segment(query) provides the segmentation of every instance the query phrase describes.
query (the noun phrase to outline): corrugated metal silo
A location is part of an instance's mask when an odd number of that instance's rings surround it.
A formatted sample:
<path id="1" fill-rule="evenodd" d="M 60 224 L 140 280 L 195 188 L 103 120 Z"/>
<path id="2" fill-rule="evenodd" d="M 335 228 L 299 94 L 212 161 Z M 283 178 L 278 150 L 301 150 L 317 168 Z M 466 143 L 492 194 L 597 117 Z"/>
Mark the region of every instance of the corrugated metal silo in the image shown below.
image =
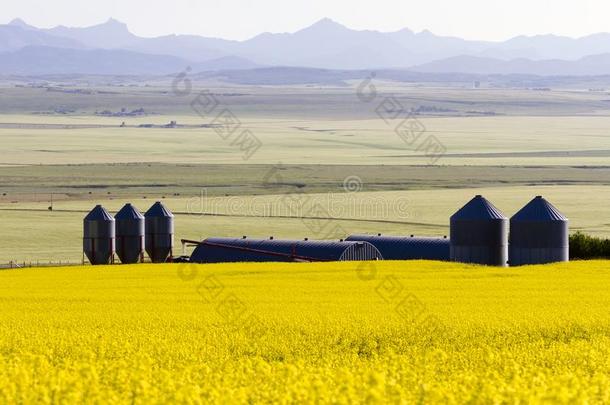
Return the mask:
<path id="1" fill-rule="evenodd" d="M 84 219 L 83 248 L 85 254 L 92 265 L 103 265 L 113 263 L 115 250 L 115 221 L 111 214 L 100 205 L 97 205 Z"/>
<path id="2" fill-rule="evenodd" d="M 353 242 L 320 241 L 280 240 L 272 239 L 264 240 L 258 239 L 208 238 L 198 244 L 190 258 L 190 262 L 200 263 L 251 262 L 288 262 L 347 261 L 382 260 L 382 256 L 374 246 L 366 242 Z"/>
<path id="3" fill-rule="evenodd" d="M 173 214 L 160 202 L 156 202 L 145 214 L 145 249 L 150 258 L 153 263 L 164 263 L 173 255 L 174 218 Z"/>
<path id="4" fill-rule="evenodd" d="M 560 211 L 541 196 L 537 196 L 510 219 L 509 261 L 511 266 L 516 266 L 532 264 L 540 264 L 569 261 L 569 221 Z"/>
<path id="5" fill-rule="evenodd" d="M 145 242 L 145 218 L 136 207 L 128 203 L 115 215 L 116 241 L 116 249 L 117 255 L 123 264 L 131 264 L 143 261 Z"/>
<path id="6" fill-rule="evenodd" d="M 451 260 L 457 262 L 481 264 L 493 266 L 506 266 L 508 261 L 508 219 L 490 202 L 483 197 L 478 195 L 452 216 L 450 220 L 450 232 Z"/>
<path id="7" fill-rule="evenodd" d="M 425 260 L 450 261 L 450 240 L 446 238 L 414 237 L 398 236 L 384 236 L 380 235 L 353 235 L 348 237 L 346 241 L 364 241 L 370 243 L 377 248 L 385 260 Z"/>

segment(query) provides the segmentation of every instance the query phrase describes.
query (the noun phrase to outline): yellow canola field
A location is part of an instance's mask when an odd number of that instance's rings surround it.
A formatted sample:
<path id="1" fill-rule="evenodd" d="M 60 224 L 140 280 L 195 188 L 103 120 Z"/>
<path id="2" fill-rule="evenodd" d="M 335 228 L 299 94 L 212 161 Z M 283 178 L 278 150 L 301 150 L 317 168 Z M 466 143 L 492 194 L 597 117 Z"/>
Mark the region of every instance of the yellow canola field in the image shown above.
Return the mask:
<path id="1" fill-rule="evenodd" d="M 9 270 L 0 272 L 0 403 L 287 403 L 302 402 L 335 403 L 610 403 L 610 262 L 598 261 L 518 268 L 500 269 L 436 262 L 400 262 L 293 264 L 156 265 Z"/>

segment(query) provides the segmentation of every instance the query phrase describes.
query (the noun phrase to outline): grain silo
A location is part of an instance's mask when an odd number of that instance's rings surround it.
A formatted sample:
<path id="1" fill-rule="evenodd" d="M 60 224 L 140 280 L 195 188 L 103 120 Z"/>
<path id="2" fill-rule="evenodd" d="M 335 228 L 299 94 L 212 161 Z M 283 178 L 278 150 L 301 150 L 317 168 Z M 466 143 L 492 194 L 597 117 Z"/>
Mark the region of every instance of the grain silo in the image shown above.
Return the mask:
<path id="1" fill-rule="evenodd" d="M 380 260 L 384 258 L 375 247 L 369 243 L 365 242 L 341 241 L 317 241 L 307 240 L 301 241 L 295 240 L 257 239 L 209 238 L 199 243 L 190 258 L 190 262 L 201 263 L 248 262 L 310 262 L 343 261 Z"/>
<path id="2" fill-rule="evenodd" d="M 144 257 L 145 239 L 145 218 L 136 207 L 128 203 L 115 215 L 116 241 L 116 249 L 117 255 L 123 264 L 130 264 L 142 262 Z"/>
<path id="3" fill-rule="evenodd" d="M 516 266 L 532 264 L 540 264 L 569 261 L 569 227 L 568 220 L 560 211 L 541 196 L 537 196 L 516 214 L 510 220 L 509 262 L 511 266 Z"/>
<path id="4" fill-rule="evenodd" d="M 448 238 L 443 238 L 396 236 L 387 236 L 379 234 L 380 235 L 353 235 L 348 237 L 346 241 L 364 241 L 370 243 L 377 248 L 385 260 L 425 260 L 450 261 L 450 242 Z"/>
<path id="5" fill-rule="evenodd" d="M 153 263 L 163 263 L 173 256 L 174 216 L 161 202 L 155 202 L 145 214 L 145 249 L 150 258 Z"/>
<path id="6" fill-rule="evenodd" d="M 115 221 L 111 214 L 100 205 L 97 205 L 84 219 L 83 248 L 85 254 L 92 265 L 100 265 L 109 264 L 114 262 L 115 245 Z"/>
<path id="7" fill-rule="evenodd" d="M 450 232 L 451 260 L 457 262 L 471 263 L 495 266 L 506 266 L 508 261 L 508 219 L 490 202 L 483 197 L 478 195 L 452 216 L 450 220 Z"/>

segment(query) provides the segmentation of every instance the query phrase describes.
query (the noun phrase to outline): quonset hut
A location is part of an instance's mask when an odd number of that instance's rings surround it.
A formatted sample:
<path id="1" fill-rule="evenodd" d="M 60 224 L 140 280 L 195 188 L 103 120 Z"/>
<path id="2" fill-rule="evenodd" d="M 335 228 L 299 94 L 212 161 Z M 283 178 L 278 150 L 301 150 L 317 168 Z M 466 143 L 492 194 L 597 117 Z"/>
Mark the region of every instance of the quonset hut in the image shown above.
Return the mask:
<path id="1" fill-rule="evenodd" d="M 142 262 L 144 258 L 145 238 L 145 218 L 136 207 L 131 204 L 126 204 L 115 216 L 116 240 L 116 251 L 117 255 L 123 264 L 130 264 Z"/>
<path id="2" fill-rule="evenodd" d="M 380 260 L 384 258 L 374 246 L 367 242 L 341 241 L 310 241 L 259 239 L 208 238 L 198 244 L 190 258 L 190 262 L 195 263 L 253 262 L 309 262 L 332 261 L 351 261 Z"/>
<path id="3" fill-rule="evenodd" d="M 569 223 L 567 218 L 554 206 L 541 196 L 537 196 L 510 219 L 510 234 L 509 261 L 511 266 L 518 266 L 532 264 L 543 264 L 557 262 L 569 262 Z"/>
<path id="4" fill-rule="evenodd" d="M 446 238 L 431 238 L 417 237 L 395 236 L 384 236 L 380 235 L 351 235 L 345 240 L 350 241 L 364 241 L 369 243 L 377 248 L 385 260 L 425 260 L 450 261 L 450 241 Z"/>
<path id="5" fill-rule="evenodd" d="M 98 205 L 84 218 L 83 225 L 83 249 L 85 254 L 92 265 L 103 265 L 113 263 L 115 250 L 115 220 L 109 212 L 100 205 Z"/>
<path id="6" fill-rule="evenodd" d="M 174 218 L 173 214 L 160 202 L 156 202 L 145 214 L 145 249 L 150 258 L 153 263 L 164 263 L 173 255 Z"/>
<path id="7" fill-rule="evenodd" d="M 479 194 L 451 217 L 450 222 L 450 232 L 451 260 L 457 262 L 471 263 L 495 266 L 507 266 L 508 260 L 508 219 L 490 202 L 480 195 Z"/>

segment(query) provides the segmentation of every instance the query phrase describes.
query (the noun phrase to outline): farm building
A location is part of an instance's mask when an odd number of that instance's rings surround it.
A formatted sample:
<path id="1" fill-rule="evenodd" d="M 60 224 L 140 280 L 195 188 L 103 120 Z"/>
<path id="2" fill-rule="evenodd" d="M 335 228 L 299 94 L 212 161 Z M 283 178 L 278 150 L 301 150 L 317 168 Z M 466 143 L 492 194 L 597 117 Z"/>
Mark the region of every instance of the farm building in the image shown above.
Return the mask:
<path id="1" fill-rule="evenodd" d="M 374 246 L 367 242 L 341 241 L 324 241 L 257 239 L 209 238 L 199 243 L 191 256 L 190 261 L 196 263 L 248 262 L 290 262 L 301 261 L 306 262 L 333 261 L 380 260 L 384 258 Z"/>
<path id="2" fill-rule="evenodd" d="M 385 260 L 427 260 L 450 261 L 450 241 L 446 238 L 413 237 L 399 236 L 385 236 L 379 235 L 353 235 L 348 237 L 346 241 L 364 241 L 370 243 L 377 248 Z"/>
<path id="3" fill-rule="evenodd" d="M 131 264 L 143 261 L 145 241 L 145 219 L 138 209 L 131 204 L 126 204 L 115 216 L 116 240 L 116 251 L 117 255 L 123 264 Z"/>
<path id="4" fill-rule="evenodd" d="M 174 215 L 161 202 L 157 202 L 144 214 L 145 220 L 145 247 L 146 251 L 153 263 L 164 263 L 173 255 L 174 219 Z"/>
<path id="5" fill-rule="evenodd" d="M 83 225 L 83 247 L 84 253 L 92 265 L 100 265 L 109 264 L 114 261 L 115 245 L 115 220 L 109 212 L 99 204 L 84 218 Z"/>
<path id="6" fill-rule="evenodd" d="M 482 196 L 477 195 L 450 218 L 450 251 L 452 261 L 497 266 L 508 266 L 508 218 L 490 202 Z"/>
<path id="7" fill-rule="evenodd" d="M 569 228 L 568 219 L 554 206 L 541 196 L 537 196 L 510 219 L 510 236 L 509 259 L 511 266 L 516 266 L 532 264 L 540 264 L 569 261 Z"/>

